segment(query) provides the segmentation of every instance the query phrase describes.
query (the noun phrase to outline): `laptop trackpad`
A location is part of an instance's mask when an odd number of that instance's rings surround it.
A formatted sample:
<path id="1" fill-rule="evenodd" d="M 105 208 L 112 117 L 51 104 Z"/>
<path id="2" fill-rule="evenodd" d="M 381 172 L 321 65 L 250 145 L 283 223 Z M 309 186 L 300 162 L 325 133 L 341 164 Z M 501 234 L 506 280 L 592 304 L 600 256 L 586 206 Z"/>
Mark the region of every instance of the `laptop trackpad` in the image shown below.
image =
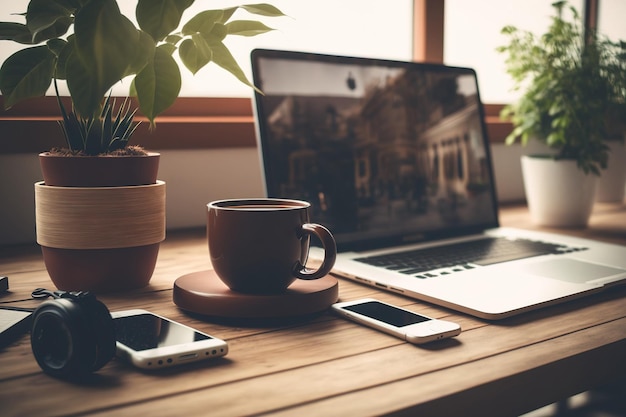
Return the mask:
<path id="1" fill-rule="evenodd" d="M 523 271 L 536 275 L 574 283 L 584 283 L 595 280 L 625 273 L 626 270 L 570 259 L 556 259 L 527 264 L 522 267 Z"/>

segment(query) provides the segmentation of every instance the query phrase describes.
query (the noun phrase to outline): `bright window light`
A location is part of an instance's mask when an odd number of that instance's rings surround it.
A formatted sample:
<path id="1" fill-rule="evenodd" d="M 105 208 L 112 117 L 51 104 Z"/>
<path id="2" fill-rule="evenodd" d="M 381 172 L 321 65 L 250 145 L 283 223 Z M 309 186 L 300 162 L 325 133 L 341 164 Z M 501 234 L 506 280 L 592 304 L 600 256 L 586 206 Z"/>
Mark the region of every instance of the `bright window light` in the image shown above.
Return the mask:
<path id="1" fill-rule="evenodd" d="M 477 72 L 482 101 L 488 103 L 505 103 L 513 101 L 519 96 L 518 92 L 511 91 L 512 81 L 505 71 L 505 56 L 496 52 L 496 47 L 507 44 L 507 38 L 499 34 L 503 26 L 510 25 L 539 34 L 544 33 L 548 27 L 554 10 L 552 6 L 553 1 L 543 0 L 509 0 L 505 2 L 498 0 L 446 0 L 444 22 L 444 62 L 450 65 L 473 67 Z M 570 4 L 577 8 L 582 14 L 583 0 L 570 0 Z"/>
<path id="2" fill-rule="evenodd" d="M 251 79 L 249 51 L 257 47 L 373 57 L 403 60 L 410 60 L 412 52 L 412 0 L 393 0 L 393 8 L 387 0 L 317 0 L 313 1 L 297 0 L 197 0 L 182 18 L 184 22 L 201 10 L 225 8 L 242 4 L 269 3 L 281 9 L 289 17 L 265 18 L 239 11 L 235 16 L 244 19 L 259 19 L 276 30 L 256 37 L 228 37 L 226 43 L 247 76 Z M 251 97 L 252 91 L 229 74 L 214 64 L 209 64 L 194 76 L 186 68 L 182 69 L 183 84 L 181 96 Z M 0 13 L 3 21 L 24 22 L 20 16 L 10 16 L 26 10 L 28 0 L 13 0 L 0 3 Z M 20 47 L 10 42 L 0 42 L 0 62 Z M 135 0 L 117 0 L 126 17 L 134 16 Z M 129 82 L 125 80 L 123 84 L 114 88 L 113 95 L 127 95 Z M 54 95 L 52 88 L 47 94 Z"/>

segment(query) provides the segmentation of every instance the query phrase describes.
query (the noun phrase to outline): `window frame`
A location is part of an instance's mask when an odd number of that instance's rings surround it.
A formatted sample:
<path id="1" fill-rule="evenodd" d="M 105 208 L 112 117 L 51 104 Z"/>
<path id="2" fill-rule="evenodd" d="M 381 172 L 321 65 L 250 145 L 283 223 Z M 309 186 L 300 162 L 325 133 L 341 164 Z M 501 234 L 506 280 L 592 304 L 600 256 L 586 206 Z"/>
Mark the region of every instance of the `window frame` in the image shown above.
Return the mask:
<path id="1" fill-rule="evenodd" d="M 142 143 L 135 143 L 153 150 L 180 149 L 242 148 L 256 146 L 254 121 L 251 99 L 234 97 L 218 98 L 179 97 L 173 106 L 157 118 L 157 128 L 149 132 L 149 124 L 144 116 L 138 114 L 138 120 L 142 121 L 134 138 L 141 138 Z M 29 100 L 0 113 L 0 129 L 3 133 L 0 142 L 0 154 L 43 152 L 55 147 L 65 146 L 62 132 L 58 125 L 60 118 L 56 97 L 47 96 Z M 445 0 L 413 0 L 413 57 L 414 61 L 443 62 L 444 10 Z M 499 114 L 504 104 L 484 104 L 487 133 L 491 143 L 502 143 L 512 129 L 511 123 L 500 120 Z M 595 27 L 599 0 L 585 0 L 585 23 L 587 27 Z M 69 99 L 64 98 L 66 105 L 70 106 Z M 4 98 L 0 95 L 0 106 Z"/>
<path id="2" fill-rule="evenodd" d="M 225 148 L 250 147 L 256 146 L 251 100 L 247 98 L 215 98 L 181 97 L 173 105 L 156 119 L 156 127 L 150 131 L 148 119 L 142 115 L 138 115 L 135 119 L 141 122 L 131 142 L 151 150 Z M 0 154 L 43 152 L 53 148 L 66 146 L 62 131 L 58 125 L 60 118 L 56 96 L 45 96 L 23 102 L 16 105 L 0 114 L 0 129 L 3 133 L 0 142 Z M 62 97 L 64 104 L 67 108 L 71 107 L 70 97 Z M 0 105 L 3 105 L 3 97 L 0 95 Z M 125 100 L 122 96 L 115 100 Z"/>

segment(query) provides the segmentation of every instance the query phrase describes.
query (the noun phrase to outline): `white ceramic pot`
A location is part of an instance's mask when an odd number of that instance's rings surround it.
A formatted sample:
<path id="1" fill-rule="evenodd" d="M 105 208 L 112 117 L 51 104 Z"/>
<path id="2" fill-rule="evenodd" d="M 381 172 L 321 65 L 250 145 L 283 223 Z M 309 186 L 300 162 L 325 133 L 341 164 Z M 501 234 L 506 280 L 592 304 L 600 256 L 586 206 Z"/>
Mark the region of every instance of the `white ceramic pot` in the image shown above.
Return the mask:
<path id="1" fill-rule="evenodd" d="M 525 192 L 532 221 L 537 225 L 557 227 L 586 227 L 593 207 L 597 177 L 592 174 L 587 175 L 577 167 L 576 162 L 571 160 L 555 160 L 551 158 L 525 155 L 521 158 Z"/>
<path id="2" fill-rule="evenodd" d="M 610 150 L 607 169 L 602 172 L 596 188 L 596 201 L 601 202 L 619 203 L 624 201 L 626 186 L 626 143 L 615 141 L 608 142 Z"/>

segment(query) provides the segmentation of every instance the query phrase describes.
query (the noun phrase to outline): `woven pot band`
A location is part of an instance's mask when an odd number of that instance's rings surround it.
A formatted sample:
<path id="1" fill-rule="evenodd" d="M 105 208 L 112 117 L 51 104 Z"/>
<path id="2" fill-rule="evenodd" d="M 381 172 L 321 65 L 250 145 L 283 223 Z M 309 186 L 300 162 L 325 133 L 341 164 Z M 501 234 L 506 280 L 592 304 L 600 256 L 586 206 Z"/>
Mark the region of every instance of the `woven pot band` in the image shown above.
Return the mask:
<path id="1" fill-rule="evenodd" d="M 66 249 L 101 249 L 135 247 L 158 243 L 165 239 L 165 182 L 158 180 L 156 184 L 137 186 L 113 187 L 95 187 L 91 188 L 46 186 L 42 181 L 35 184 L 35 200 L 37 241 L 41 246 Z"/>

